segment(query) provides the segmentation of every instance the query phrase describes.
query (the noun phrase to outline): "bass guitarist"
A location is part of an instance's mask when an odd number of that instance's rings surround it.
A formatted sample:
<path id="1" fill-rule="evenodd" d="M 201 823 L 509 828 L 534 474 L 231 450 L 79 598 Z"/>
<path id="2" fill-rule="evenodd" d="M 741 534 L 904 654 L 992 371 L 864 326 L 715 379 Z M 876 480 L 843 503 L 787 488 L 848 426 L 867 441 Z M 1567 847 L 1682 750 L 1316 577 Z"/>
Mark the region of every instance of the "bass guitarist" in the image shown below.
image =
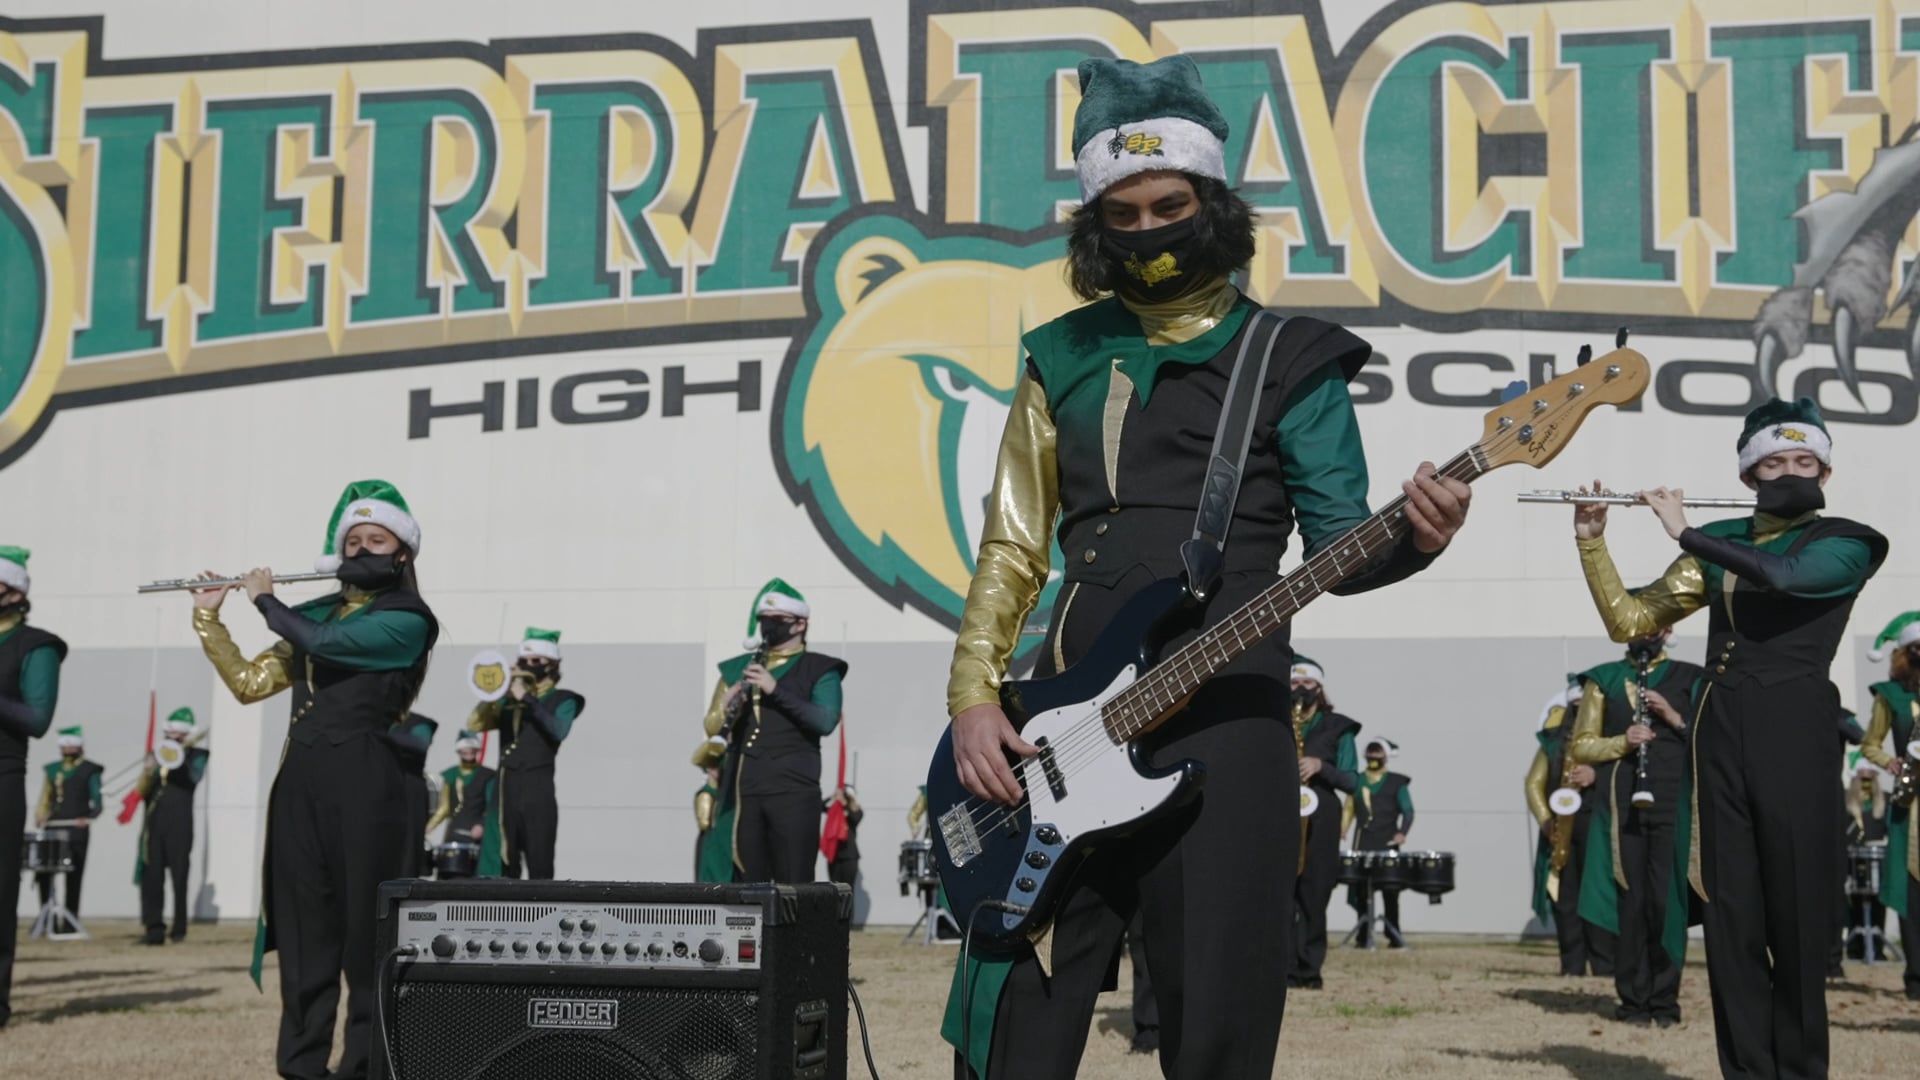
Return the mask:
<path id="1" fill-rule="evenodd" d="M 1226 119 L 1206 94 L 1192 60 L 1179 55 L 1144 65 L 1101 58 L 1082 62 L 1073 138 L 1083 202 L 1071 221 L 1067 266 L 1073 288 L 1089 303 L 1023 336 L 1026 362 L 1001 444 L 995 482 L 951 667 L 948 700 L 958 781 L 977 797 L 1012 804 L 1023 796 L 1008 757 L 1034 755 L 1001 710 L 998 693 L 1023 626 L 1049 576 L 1049 531 L 1056 522 L 1068 569 L 1038 661 L 1042 676 L 1075 664 L 1118 609 L 1146 584 L 1181 574 L 1180 544 L 1191 535 L 1215 429 L 1246 324 L 1259 307 L 1232 284 L 1255 254 L 1252 208 L 1226 184 Z M 1271 1075 L 1284 1008 L 1299 844 L 1296 752 L 1287 710 L 1291 652 L 1284 632 L 1241 656 L 1146 742 L 1154 764 L 1193 757 L 1209 770 L 1199 799 L 1091 858 L 1065 894 L 1049 932 L 1029 947 L 961 971 L 942 1033 L 964 1052 L 955 1068 L 1004 1077 L 1073 1077 L 1096 1002 L 1136 909 L 1160 1004 L 1162 1069 L 1167 1077 L 1263 1080 Z M 1366 462 L 1347 382 L 1371 354 L 1367 343 L 1333 323 L 1296 316 L 1266 345 L 1270 359 L 1219 581 L 1199 623 L 1212 624 L 1273 582 L 1295 520 L 1311 553 L 1368 518 Z M 1405 488 L 1409 535 L 1334 591 L 1355 593 L 1394 582 L 1426 567 L 1465 520 L 1468 487 L 1423 465 Z"/>

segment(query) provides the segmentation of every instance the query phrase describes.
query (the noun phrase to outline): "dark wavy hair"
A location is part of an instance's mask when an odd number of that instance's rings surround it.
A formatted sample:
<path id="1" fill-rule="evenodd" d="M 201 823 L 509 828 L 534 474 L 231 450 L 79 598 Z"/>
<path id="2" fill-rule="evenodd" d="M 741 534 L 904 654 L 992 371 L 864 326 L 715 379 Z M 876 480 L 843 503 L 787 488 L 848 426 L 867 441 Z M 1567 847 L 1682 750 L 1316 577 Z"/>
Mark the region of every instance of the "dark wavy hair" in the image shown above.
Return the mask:
<path id="1" fill-rule="evenodd" d="M 1221 180 L 1183 172 L 1193 189 L 1200 206 L 1195 215 L 1194 261 L 1190 267 L 1195 283 L 1236 273 L 1248 267 L 1255 252 L 1253 207 Z M 1072 216 L 1067 241 L 1066 277 L 1074 293 L 1082 299 L 1091 301 L 1116 290 L 1116 271 L 1112 261 L 1101 251 L 1101 240 L 1105 232 L 1098 197 L 1081 205 Z"/>

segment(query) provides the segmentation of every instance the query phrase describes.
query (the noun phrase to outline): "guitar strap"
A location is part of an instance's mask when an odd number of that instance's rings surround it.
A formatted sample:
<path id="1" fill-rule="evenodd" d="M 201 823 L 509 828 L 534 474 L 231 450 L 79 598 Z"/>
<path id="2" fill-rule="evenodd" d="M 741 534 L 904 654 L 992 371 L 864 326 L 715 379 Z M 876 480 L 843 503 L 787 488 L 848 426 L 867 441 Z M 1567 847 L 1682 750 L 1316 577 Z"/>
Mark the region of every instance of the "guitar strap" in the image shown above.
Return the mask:
<path id="1" fill-rule="evenodd" d="M 1224 562 L 1224 549 L 1234 512 L 1271 355 L 1287 319 L 1262 307 L 1248 317 L 1229 381 L 1200 496 L 1194 534 L 1180 549 L 1189 592 L 1197 600 L 1206 601 L 1216 584 Z"/>

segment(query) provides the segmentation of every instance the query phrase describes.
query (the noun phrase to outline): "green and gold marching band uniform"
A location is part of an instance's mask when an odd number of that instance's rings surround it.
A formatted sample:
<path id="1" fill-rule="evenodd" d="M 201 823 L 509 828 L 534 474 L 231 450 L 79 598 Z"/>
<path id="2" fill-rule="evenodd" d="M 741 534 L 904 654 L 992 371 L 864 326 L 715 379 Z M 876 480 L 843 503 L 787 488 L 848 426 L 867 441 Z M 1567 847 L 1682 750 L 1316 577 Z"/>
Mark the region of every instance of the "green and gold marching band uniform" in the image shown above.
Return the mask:
<path id="1" fill-rule="evenodd" d="M 1916 725 L 1920 723 L 1920 612 L 1909 612 L 1895 619 L 1876 640 L 1876 651 L 1891 645 L 1903 653 L 1894 667 L 1900 676 L 1872 685 L 1873 710 L 1862 745 L 1862 754 L 1879 767 L 1890 771 L 1897 761 L 1902 769 L 1920 768 L 1920 760 L 1912 756 Z M 1887 857 L 1883 867 L 1879 901 L 1898 916 L 1906 954 L 1904 976 L 1907 997 L 1920 1000 L 1920 895 L 1920 830 L 1914 821 L 1920 807 L 1920 800 L 1887 812 Z M 1884 744 L 1891 738 L 1894 750 L 1890 755 Z M 1885 659 L 1885 652 L 1875 652 L 1874 660 Z"/>
<path id="2" fill-rule="evenodd" d="M 1524 785 L 1529 810 L 1542 831 L 1536 849 L 1532 908 L 1537 919 L 1555 927 L 1562 976 L 1613 976 L 1616 934 L 1579 916 L 1579 904 L 1597 783 L 1578 789 L 1579 807 L 1568 823 L 1568 855 L 1558 875 L 1552 873 L 1552 831 L 1559 819 L 1550 806 L 1551 793 L 1559 788 L 1568 768 L 1570 746 L 1583 690 L 1575 675 L 1571 686 L 1548 702 L 1536 734 L 1537 748 Z"/>
<path id="3" fill-rule="evenodd" d="M 714 828 L 719 815 L 719 787 L 709 779 L 696 792 L 693 801 L 693 809 L 697 832 L 696 839 L 694 873 L 694 881 L 705 881 L 712 880 L 731 881 L 731 866 L 730 853 L 725 866 L 729 872 L 723 877 L 709 878 L 703 870 L 703 859 L 709 835 Z"/>
<path id="4" fill-rule="evenodd" d="M 1704 902 L 1708 966 L 1721 1068 L 1725 1076 L 1824 1076 L 1828 1055 L 1825 983 L 1839 833 L 1832 783 L 1842 764 L 1832 721 L 1840 705 L 1829 671 L 1857 595 L 1887 555 L 1887 540 L 1865 525 L 1818 514 L 1825 501 L 1817 480 L 1789 475 L 1758 483 L 1756 514 L 1686 529 L 1679 538 L 1683 553 L 1656 582 L 1634 592 L 1624 588 L 1602 536 L 1578 541 L 1583 571 L 1603 621 L 1615 642 L 1643 636 L 1707 607 L 1710 619 L 1703 682 L 1691 729 L 1691 797 L 1690 884 Z M 1812 400 L 1770 401 L 1750 413 L 1739 443 L 1741 476 L 1771 454 L 1804 450 L 1830 464 L 1832 442 Z"/>
<path id="5" fill-rule="evenodd" d="M 190 916 L 189 893 L 191 855 L 194 839 L 194 796 L 207 768 L 210 752 L 200 747 L 186 746 L 182 766 L 170 770 L 155 763 L 144 771 L 137 785 L 144 803 L 143 822 L 133 879 L 140 889 L 142 921 L 146 945 L 162 945 L 166 928 L 164 912 L 167 879 L 171 878 L 174 912 L 171 936 L 174 941 L 184 940 Z M 195 732 L 195 719 L 191 708 L 180 707 L 169 716 L 164 727 L 165 738 L 184 744 Z"/>
<path id="6" fill-rule="evenodd" d="M 89 825 L 69 829 L 72 868 L 65 873 L 64 906 L 75 918 L 79 916 L 83 881 L 91 832 L 90 823 L 102 814 L 101 782 L 104 770 L 98 763 L 85 759 L 82 727 L 74 726 L 57 731 L 62 758 L 45 766 L 42 793 L 35 817 L 41 828 L 49 821 L 87 821 Z M 36 874 L 40 903 L 44 907 L 52 897 L 54 873 Z"/>
<path id="7" fill-rule="evenodd" d="M 444 823 L 443 843 L 460 842 L 476 844 L 480 848 L 476 876 L 500 876 L 501 870 L 498 830 L 491 826 L 496 817 L 496 771 L 478 763 L 481 742 L 475 734 L 462 731 L 456 741 L 456 751 L 460 756 L 460 763 L 442 771 L 437 807 L 424 826 L 427 833 Z"/>
<path id="8" fill-rule="evenodd" d="M 725 741 L 716 826 L 709 831 L 701 860 L 701 880 L 721 880 L 720 852 L 728 853 L 735 881 L 814 882 L 821 830 L 821 740 L 838 726 L 842 709 L 842 682 L 849 668 L 845 661 L 808 649 L 802 637 L 771 643 L 768 629 L 809 617 L 811 609 L 797 591 L 776 578 L 755 597 L 746 647 L 753 649 L 770 642 L 765 666 L 776 682 L 773 692 L 754 695 L 753 705 L 728 716 L 728 697 L 754 659 L 750 652 L 724 661 L 703 724 L 708 737 Z"/>
<path id="9" fill-rule="evenodd" d="M 17 599 L 0 606 L 0 914 L 0 1016 L 0 1027 L 4 1027 L 11 1015 L 10 990 L 18 926 L 12 913 L 16 910 L 21 879 L 22 840 L 27 820 L 26 789 L 27 740 L 44 736 L 51 728 L 59 694 L 60 666 L 67 653 L 67 646 L 59 637 L 28 624 L 30 580 L 26 567 L 30 552 L 18 547 L 0 546 L 0 595 L 20 594 Z"/>
<path id="10" fill-rule="evenodd" d="M 1690 833 L 1691 810 L 1686 783 L 1689 734 L 1648 713 L 1655 738 L 1647 744 L 1649 805 L 1634 805 L 1638 754 L 1626 741 L 1639 696 L 1637 655 L 1648 654 L 1647 689 L 1664 697 L 1682 718 L 1693 713 L 1694 690 L 1703 672 L 1697 665 L 1671 660 L 1649 639 L 1627 660 L 1600 665 L 1580 675 L 1582 693 L 1570 749 L 1576 762 L 1593 766 L 1597 775 L 1579 899 L 1579 917 L 1616 935 L 1615 974 L 1619 1019 L 1635 1023 L 1678 1023 L 1678 991 L 1685 957 L 1688 918 L 1685 866 L 1676 866 L 1676 835 Z"/>
<path id="11" fill-rule="evenodd" d="M 501 736 L 500 766 L 496 778 L 496 815 L 488 830 L 499 837 L 503 877 L 525 877 L 535 880 L 553 880 L 558 831 L 557 793 L 554 776 L 558 750 L 587 704 L 583 695 L 559 688 L 560 631 L 528 627 L 520 647 L 515 678 L 523 671 L 531 685 L 525 699 L 517 702 L 511 695 L 476 707 L 466 726 L 470 732 L 497 730 Z"/>
<path id="12" fill-rule="evenodd" d="M 1315 811 L 1304 825 L 1304 850 L 1295 891 L 1294 956 L 1289 985 L 1312 989 L 1320 989 L 1327 946 L 1327 910 L 1338 882 L 1344 799 L 1355 791 L 1359 766 L 1355 740 L 1363 725 L 1333 710 L 1324 696 L 1324 668 L 1304 656 L 1295 656 L 1292 668 L 1294 722 L 1298 730 L 1302 757 L 1319 759 L 1322 767 L 1308 783 L 1318 797 Z M 1302 693 L 1311 683 L 1312 693 Z"/>
<path id="13" fill-rule="evenodd" d="M 194 608 L 194 625 L 206 654 L 235 698 L 245 705 L 291 690 L 291 721 L 280 765 L 269 796 L 261 917 L 253 970 L 258 983 L 264 951 L 279 951 L 282 1014 L 276 1054 L 279 1074 L 291 1080 L 348 1079 L 367 1076 L 375 1000 L 374 932 L 379 883 L 405 876 L 421 834 L 409 831 L 411 797 L 401 756 L 388 736 L 395 717 L 406 715 L 419 691 L 438 630 L 437 619 L 412 586 L 411 560 L 420 550 L 421 532 L 399 493 L 383 480 L 350 484 L 335 509 L 318 569 L 339 575 L 342 590 L 292 607 L 267 594 L 254 603 L 280 642 L 248 661 L 235 645 L 215 608 Z M 386 529 L 405 546 L 401 557 L 364 552 L 342 559 L 348 531 L 366 523 Z M 345 1047 L 338 1069 L 327 1071 L 343 973 L 348 987 Z"/>
<path id="14" fill-rule="evenodd" d="M 1351 826 L 1353 851 L 1382 851 L 1402 847 L 1416 817 L 1408 776 L 1385 768 L 1389 760 L 1398 754 L 1398 745 L 1382 736 L 1371 737 L 1365 743 L 1366 767 L 1357 774 L 1355 788 L 1343 811 L 1343 832 Z M 1381 889 L 1382 913 L 1389 924 L 1388 937 L 1391 948 L 1405 945 L 1400 919 L 1398 889 Z M 1368 912 L 1368 886 L 1349 886 L 1348 904 L 1365 919 Z M 1369 942 L 1374 928 L 1363 924 L 1355 940 L 1363 947 Z"/>
<path id="15" fill-rule="evenodd" d="M 1056 537 L 1067 563 L 1035 672 L 1047 676 L 1078 662 L 1118 610 L 1148 584 L 1181 575 L 1180 545 L 1191 537 L 1226 387 L 1255 303 L 1233 287 L 1223 240 L 1198 232 L 1198 214 L 1152 230 L 1126 231 L 1092 218 L 1100 253 L 1123 292 L 1095 300 L 1022 336 L 1026 360 L 1011 407 L 948 683 L 948 714 L 995 704 L 1023 627 L 1050 578 L 1050 549 Z M 998 1076 L 1068 1077 L 1078 1066 L 1091 1011 L 1136 905 L 1141 911 L 1163 1025 L 1162 1068 L 1177 1076 L 1266 1076 L 1276 1051 L 1287 986 L 1300 833 L 1297 803 L 1297 757 L 1286 707 L 1291 651 L 1283 633 L 1248 650 L 1145 743 L 1151 762 L 1199 759 L 1208 769 L 1204 799 L 1088 862 L 1062 900 L 1048 936 L 1007 958 L 978 961 L 957 975 L 942 1033 L 974 1068 Z M 1211 627 L 1273 582 L 1296 520 L 1311 554 L 1368 518 L 1365 456 L 1346 383 L 1371 354 L 1367 344 L 1337 325 L 1295 316 L 1274 339 L 1219 584 L 1197 620 Z M 1095 208 L 1112 185 L 1148 170 L 1173 170 L 1217 184 L 1198 211 L 1226 218 L 1236 212 L 1224 188 L 1226 119 L 1207 96 L 1192 60 L 1175 55 L 1147 65 L 1101 59 L 1083 61 L 1073 140 L 1084 203 Z M 1408 541 L 1375 566 L 1361 568 L 1334 591 L 1358 593 L 1408 575 L 1431 561 Z"/>

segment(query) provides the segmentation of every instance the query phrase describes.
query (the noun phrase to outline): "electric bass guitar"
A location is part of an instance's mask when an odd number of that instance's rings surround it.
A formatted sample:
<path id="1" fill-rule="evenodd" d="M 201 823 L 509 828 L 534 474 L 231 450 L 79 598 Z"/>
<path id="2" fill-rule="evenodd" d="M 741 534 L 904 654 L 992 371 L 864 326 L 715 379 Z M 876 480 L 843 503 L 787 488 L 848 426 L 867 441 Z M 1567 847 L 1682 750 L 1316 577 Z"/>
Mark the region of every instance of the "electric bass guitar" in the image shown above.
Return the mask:
<path id="1" fill-rule="evenodd" d="M 1024 795 L 1014 806 L 973 796 L 958 781 L 950 726 L 936 749 L 926 783 L 938 872 L 952 910 L 973 932 L 973 947 L 989 953 L 1005 951 L 1045 929 L 1078 864 L 1097 846 L 1121 840 L 1192 799 L 1204 778 L 1204 764 L 1188 759 L 1161 770 L 1150 768 L 1138 740 L 1176 716 L 1203 683 L 1251 647 L 1283 629 L 1302 608 L 1392 547 L 1408 532 L 1403 495 L 1211 627 L 1174 648 L 1166 644 L 1194 626 L 1199 603 L 1185 581 L 1167 578 L 1143 589 L 1123 606 L 1078 664 L 1048 679 L 1004 682 L 1000 702 L 1013 726 L 1040 752 L 1012 763 Z M 1437 469 L 1437 475 L 1469 483 L 1493 469 L 1516 463 L 1542 467 L 1563 449 L 1595 406 L 1628 404 L 1641 396 L 1650 381 L 1647 360 L 1635 350 L 1621 348 L 1490 410 L 1481 439 Z"/>

